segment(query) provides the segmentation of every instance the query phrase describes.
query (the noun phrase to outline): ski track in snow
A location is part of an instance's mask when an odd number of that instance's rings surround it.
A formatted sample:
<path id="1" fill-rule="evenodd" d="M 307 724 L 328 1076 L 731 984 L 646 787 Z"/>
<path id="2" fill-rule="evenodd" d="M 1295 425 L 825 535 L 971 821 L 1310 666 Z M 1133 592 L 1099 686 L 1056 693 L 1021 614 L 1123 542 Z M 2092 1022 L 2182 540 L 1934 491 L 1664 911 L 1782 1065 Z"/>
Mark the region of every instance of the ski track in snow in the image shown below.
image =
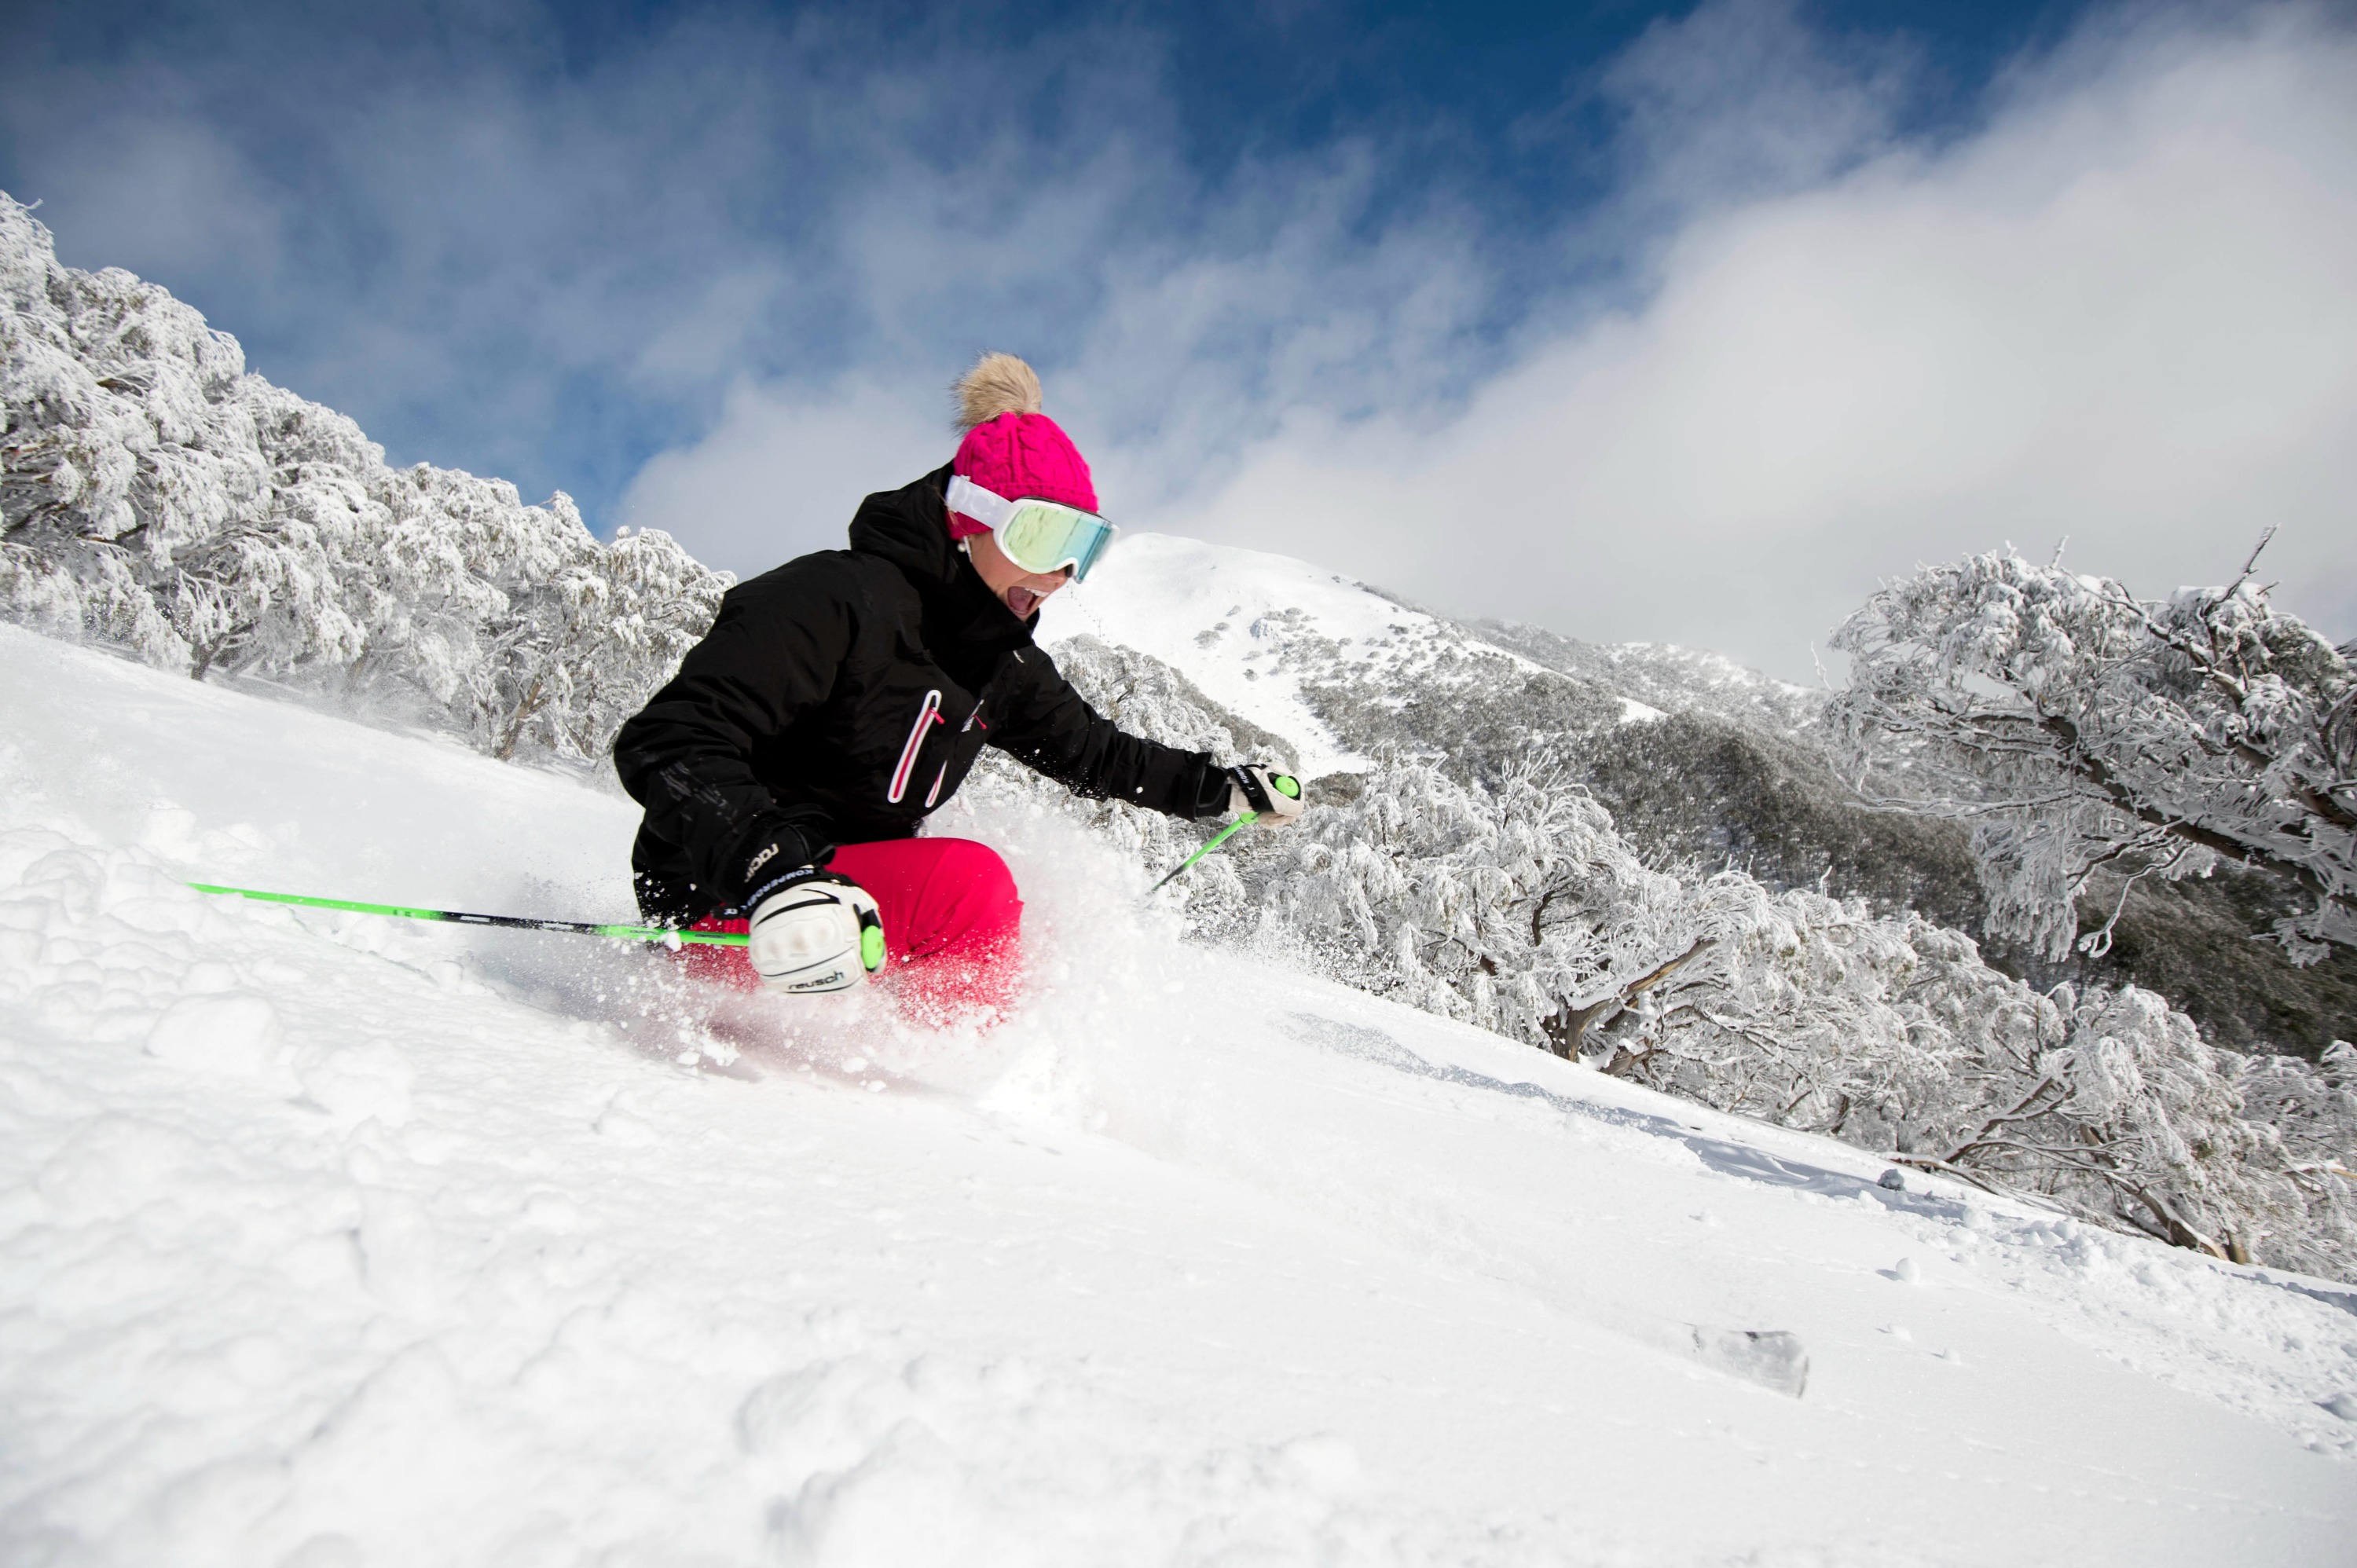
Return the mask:
<path id="1" fill-rule="evenodd" d="M 1859 1151 L 1700 1111 L 1399 1006 L 1186 946 L 1137 904 L 1145 877 L 1050 817 L 951 812 L 943 825 L 1003 845 L 1029 900 L 1030 999 L 992 1036 L 910 1033 L 873 996 L 712 1008 L 669 980 L 663 957 L 582 940 L 294 911 L 193 894 L 183 878 L 492 911 L 623 918 L 632 807 L 606 783 L 523 768 L 0 629 L 0 1562 L 14 1564 L 1760 1563 L 2349 1562 L 2357 1522 L 2357 1291 L 2195 1259 L 1939 1183 L 1889 1192 Z M 1694 1327 L 1797 1333 L 1813 1368 L 1798 1401 L 1697 1362 Z"/>

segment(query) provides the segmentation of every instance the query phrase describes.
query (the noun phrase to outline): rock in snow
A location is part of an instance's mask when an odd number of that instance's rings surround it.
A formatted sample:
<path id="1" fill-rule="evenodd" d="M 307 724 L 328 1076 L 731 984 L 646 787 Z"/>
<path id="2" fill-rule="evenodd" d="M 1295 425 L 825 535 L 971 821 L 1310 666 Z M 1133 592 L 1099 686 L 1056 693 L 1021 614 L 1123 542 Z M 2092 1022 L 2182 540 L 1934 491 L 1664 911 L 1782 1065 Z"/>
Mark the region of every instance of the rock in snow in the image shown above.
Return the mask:
<path id="1" fill-rule="evenodd" d="M 627 917 L 630 807 L 609 788 L 238 694 L 0 628 L 0 1561 L 12 1564 L 1455 1563 L 2330 1563 L 2357 1532 L 2356 1311 L 2349 1290 L 2140 1243 L 1924 1176 L 1892 1188 L 1861 1151 L 1681 1104 L 1460 1025 L 1195 946 L 1138 904 L 1146 872 L 1053 815 L 960 804 L 941 826 L 1002 844 L 1026 891 L 1030 991 L 1020 1015 L 985 1038 L 907 1032 L 873 996 L 716 1006 L 681 989 L 661 952 L 209 899 L 183 880 L 598 919 Z M 1909 1338 L 1889 1334 L 1891 1258 L 1935 1259 L 1940 1288 L 1908 1294 Z"/>
<path id="2" fill-rule="evenodd" d="M 1694 1343 L 1698 1359 L 1707 1365 L 1798 1399 L 1805 1393 L 1810 1359 L 1798 1337 L 1789 1332 L 1710 1329 L 1694 1328 Z"/>

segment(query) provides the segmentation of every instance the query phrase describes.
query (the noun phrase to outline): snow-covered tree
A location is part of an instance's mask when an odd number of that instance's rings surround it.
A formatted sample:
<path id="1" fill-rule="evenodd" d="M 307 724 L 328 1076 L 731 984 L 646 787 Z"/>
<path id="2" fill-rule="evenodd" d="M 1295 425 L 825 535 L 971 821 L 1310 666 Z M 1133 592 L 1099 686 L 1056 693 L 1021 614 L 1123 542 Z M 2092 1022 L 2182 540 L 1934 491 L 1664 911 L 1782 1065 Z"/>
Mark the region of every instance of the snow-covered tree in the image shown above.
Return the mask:
<path id="1" fill-rule="evenodd" d="M 91 638 L 201 679 L 228 674 L 269 678 L 457 732 L 493 754 L 594 757 L 709 623 L 729 579 L 701 565 L 660 532 L 599 543 L 565 495 L 532 508 L 507 483 L 424 465 L 394 471 L 352 421 L 247 373 L 238 344 L 165 291 L 114 268 L 91 274 L 57 263 L 47 231 L 20 206 L 0 195 L 0 615 L 61 635 Z"/>
<path id="2" fill-rule="evenodd" d="M 1295 945 L 1327 973 L 1498 1031 L 1543 1044 L 1570 996 L 1673 940 L 1657 918 L 1675 897 L 1675 879 L 1648 872 L 1612 831 L 1609 814 L 1566 781 L 1552 758 L 1541 751 L 1512 765 L 1494 786 L 1459 781 L 1428 757 L 1396 757 L 1368 779 L 1356 799 L 1327 807 L 1240 865 L 1263 941 Z"/>
<path id="3" fill-rule="evenodd" d="M 2087 1218 L 2199 1250 L 2344 1275 L 2357 1262 L 2357 1193 L 2342 1175 L 2357 1140 L 2340 1080 L 2293 1058 L 2248 1059 L 2208 1047 L 2190 1020 L 2147 990 L 2059 987 L 2043 994 L 1986 965 L 1969 938 L 1911 915 L 1876 917 L 1857 904 L 1800 889 L 1772 894 L 1740 874 L 1723 874 L 1688 890 L 1686 909 L 1663 912 L 1664 965 L 1608 972 L 1595 996 L 1609 1007 L 1589 1047 L 1603 1069 L 1718 1108 L 1841 1138 L 1909 1165 L 2053 1200 Z M 2280 1126 L 2287 1101 L 2307 1107 L 2297 1145 Z M 2275 1103 L 2245 1101 L 2262 1085 Z"/>
<path id="4" fill-rule="evenodd" d="M 563 560 L 535 578 L 520 576 L 504 614 L 491 618 L 488 637 L 496 656 L 485 660 L 479 694 L 479 738 L 491 754 L 505 759 L 529 739 L 558 756 L 595 758 L 708 628 L 726 585 L 660 531 L 622 536 L 609 548 L 582 547 L 588 535 L 561 493 L 551 505 L 566 522 Z"/>
<path id="5" fill-rule="evenodd" d="M 1833 645 L 1852 656 L 1851 683 L 1828 710 L 1836 763 L 1867 800 L 1970 821 L 1994 932 L 2020 938 L 2058 959 L 2078 940 L 2100 954 L 2110 927 L 2078 939 L 2077 902 L 2097 870 L 2173 878 L 2206 870 L 2222 857 L 2279 874 L 2305 905 L 2274 930 L 2298 961 L 2315 961 L 2330 943 L 2357 946 L 2357 688 L 2348 653 L 2272 605 L 2249 567 L 2227 588 L 2184 589 L 2163 602 L 2138 600 L 2118 584 L 1994 553 L 1925 570 L 1883 588 L 1836 633 Z"/>
<path id="6" fill-rule="evenodd" d="M 2357 1267 L 2357 1187 L 2344 1174 L 2357 1150 L 2357 1082 L 2345 1047 L 2319 1069 L 2292 1058 L 2248 1058 L 2210 1047 L 2186 1015 L 2136 987 L 2035 989 L 1992 968 L 1969 937 L 1905 911 L 1889 916 L 1810 889 L 1771 890 L 1742 872 L 1647 867 L 1544 743 L 1480 768 L 1487 784 L 1430 755 L 1394 755 L 1361 779 L 1312 782 L 1322 807 L 1284 834 L 1245 835 L 1168 891 L 1199 933 L 1543 1047 L 1680 1097 L 1842 1139 L 1900 1163 L 2049 1201 L 2092 1220 L 2184 1246 L 2344 1276 Z M 1183 682 L 1135 652 L 1080 639 L 1057 650 L 1069 675 L 1132 726 L 1167 740 L 1232 752 L 1234 721 Z M 1153 864 L 1174 864 L 1201 830 L 1065 798 L 1009 770 L 986 787 L 1032 791 L 1042 809 L 1076 811 Z"/>

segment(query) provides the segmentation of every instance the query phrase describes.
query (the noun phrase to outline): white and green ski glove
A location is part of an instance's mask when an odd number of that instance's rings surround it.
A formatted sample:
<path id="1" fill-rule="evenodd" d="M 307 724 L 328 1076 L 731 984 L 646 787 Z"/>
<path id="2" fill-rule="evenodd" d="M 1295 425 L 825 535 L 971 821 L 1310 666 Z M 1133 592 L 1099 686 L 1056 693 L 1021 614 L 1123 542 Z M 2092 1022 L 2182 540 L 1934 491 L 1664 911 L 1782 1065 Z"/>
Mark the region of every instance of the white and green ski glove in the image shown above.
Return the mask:
<path id="1" fill-rule="evenodd" d="M 1302 786 L 1297 778 L 1257 765 L 1240 765 L 1227 769 L 1232 786 L 1229 809 L 1233 814 L 1252 811 L 1261 824 L 1272 827 L 1287 826 L 1299 818 L 1303 811 Z"/>
<path id="2" fill-rule="evenodd" d="M 796 994 L 846 991 L 884 967 L 885 940 L 877 899 L 847 877 L 806 865 L 767 884 L 752 897 L 747 949 L 748 958 L 768 989 Z"/>

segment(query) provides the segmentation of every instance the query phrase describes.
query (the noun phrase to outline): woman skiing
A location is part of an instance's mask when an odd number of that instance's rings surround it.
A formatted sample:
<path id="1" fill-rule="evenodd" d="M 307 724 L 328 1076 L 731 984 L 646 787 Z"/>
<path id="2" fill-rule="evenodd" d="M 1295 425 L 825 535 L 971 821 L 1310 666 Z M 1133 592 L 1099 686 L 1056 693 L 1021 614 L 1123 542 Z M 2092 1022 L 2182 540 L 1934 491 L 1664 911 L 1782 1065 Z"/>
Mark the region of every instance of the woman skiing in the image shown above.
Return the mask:
<path id="1" fill-rule="evenodd" d="M 1296 781 L 1257 766 L 1229 766 L 1125 734 L 1080 698 L 1032 639 L 1040 604 L 1092 566 L 1114 531 L 1101 518 L 1088 466 L 1060 428 L 1042 413 L 1039 379 L 1021 359 L 993 353 L 956 383 L 963 438 L 951 464 L 898 490 L 868 495 L 850 522 L 849 549 L 809 553 L 729 590 L 711 630 L 615 742 L 618 774 L 646 813 L 632 853 L 639 905 L 651 922 L 749 933 L 745 949 L 691 947 L 683 957 L 735 983 L 797 993 L 836 991 L 886 972 L 918 1015 L 1004 1011 L 1018 983 L 1020 898 L 1002 858 L 979 842 L 913 836 L 921 822 L 952 797 L 985 745 L 993 745 L 1076 791 L 1193 818 L 1250 808 L 1273 825 L 1290 822 L 1302 810 Z"/>

